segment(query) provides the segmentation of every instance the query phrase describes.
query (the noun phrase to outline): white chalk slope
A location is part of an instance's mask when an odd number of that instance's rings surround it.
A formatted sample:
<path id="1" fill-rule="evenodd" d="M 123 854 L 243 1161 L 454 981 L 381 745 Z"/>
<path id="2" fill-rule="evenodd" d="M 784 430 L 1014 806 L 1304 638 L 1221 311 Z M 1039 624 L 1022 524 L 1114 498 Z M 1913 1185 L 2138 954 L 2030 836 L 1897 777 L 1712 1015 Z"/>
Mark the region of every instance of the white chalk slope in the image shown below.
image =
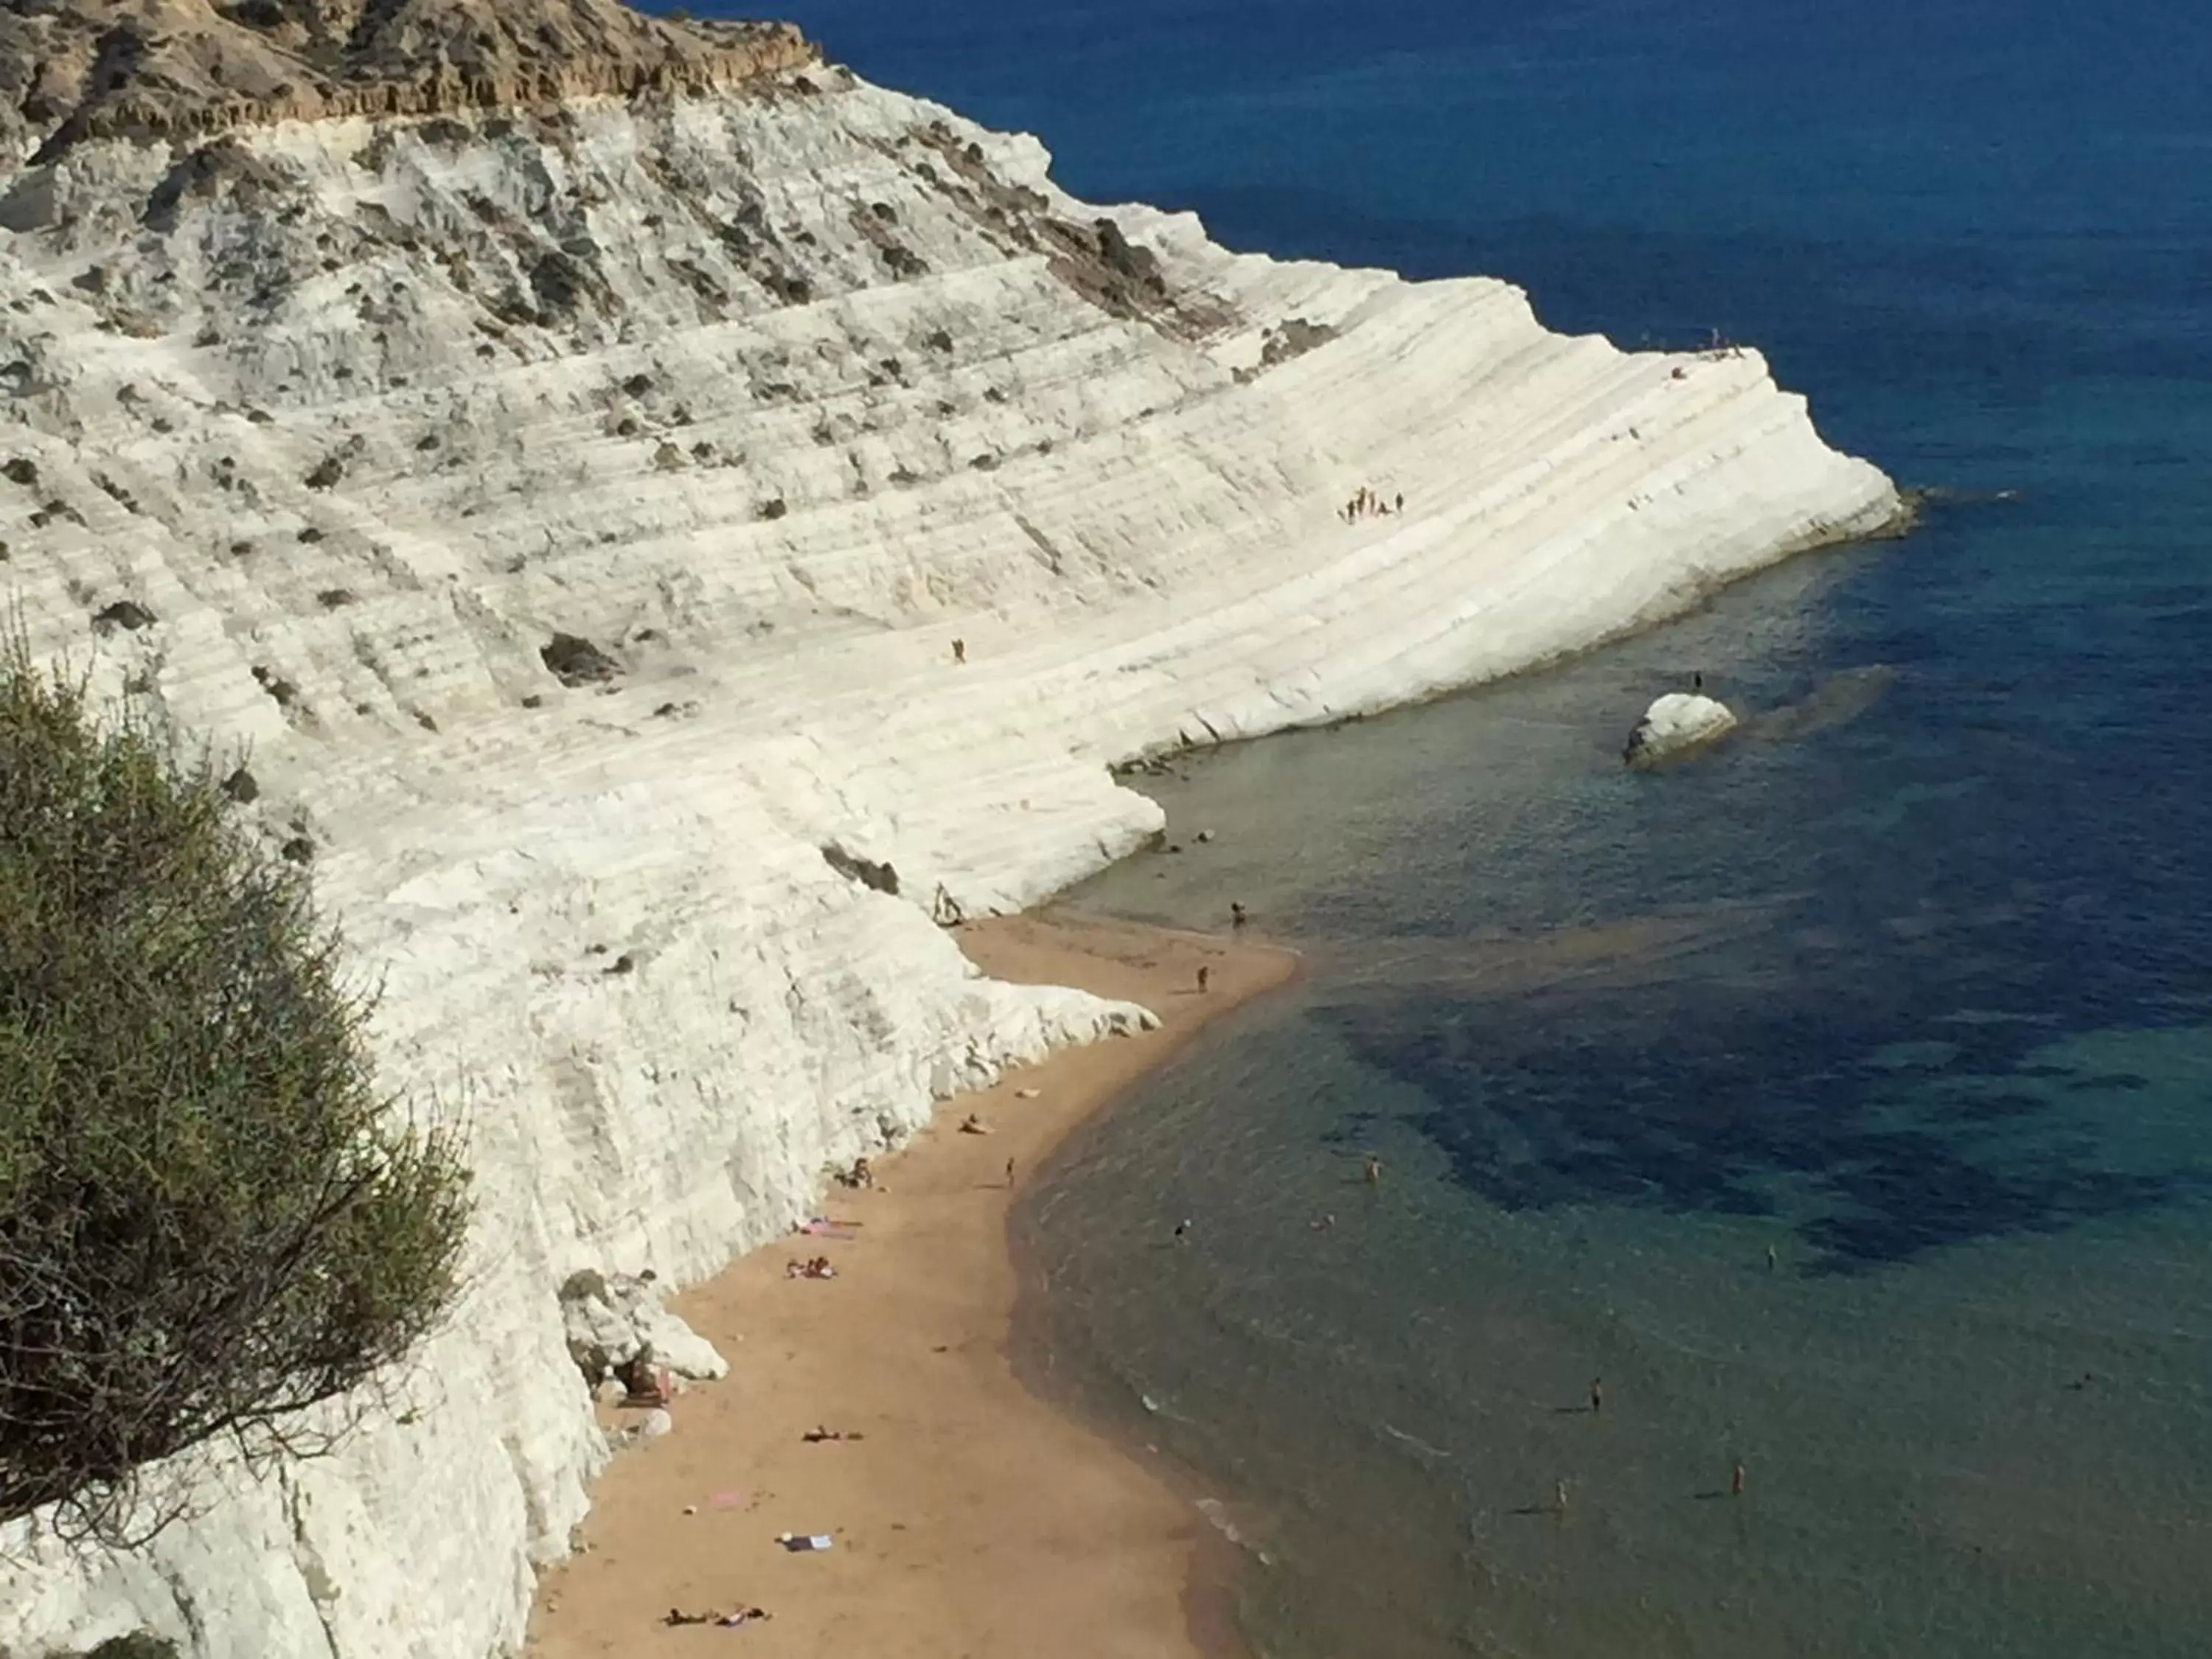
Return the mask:
<path id="1" fill-rule="evenodd" d="M 1138 1018 L 1075 994 L 1012 989 L 972 975 L 928 912 L 1021 906 L 1137 845 L 1160 814 L 1108 775 L 1116 759 L 1382 708 L 1589 646 L 1792 550 L 1880 526 L 1898 504 L 1878 471 L 1829 451 L 1756 356 L 1644 356 L 1543 331 L 1516 289 L 1228 255 L 1189 218 L 1114 210 L 1137 254 L 1049 229 L 1099 216 L 1054 190 L 1035 142 L 980 131 L 935 106 L 817 71 L 822 88 L 455 124 L 287 125 L 202 155 L 92 143 L 0 196 L 0 378 L 13 395 L 0 444 L 0 583 L 34 644 L 204 738 L 248 746 L 271 836 L 310 838 L 323 894 L 385 989 L 380 1050 L 393 1085 L 469 1115 L 484 1189 L 477 1285 L 453 1329 L 351 1450 L 230 1498 L 133 1558 L 0 1561 L 0 1649 L 21 1656 L 143 1626 L 180 1638 L 191 1655 L 476 1659 L 519 1641 L 537 1561 L 562 1553 L 605 1449 L 563 1346 L 556 1287 L 582 1267 L 695 1279 L 804 1214 L 825 1163 L 873 1148 L 1006 1065 Z M 556 631 L 589 638 L 623 667 L 605 687 L 564 688 L 538 654 Z M 833 869 L 823 848 L 896 871 L 896 898 Z M 1337 509 L 1364 483 L 1406 509 L 1346 523 Z"/>

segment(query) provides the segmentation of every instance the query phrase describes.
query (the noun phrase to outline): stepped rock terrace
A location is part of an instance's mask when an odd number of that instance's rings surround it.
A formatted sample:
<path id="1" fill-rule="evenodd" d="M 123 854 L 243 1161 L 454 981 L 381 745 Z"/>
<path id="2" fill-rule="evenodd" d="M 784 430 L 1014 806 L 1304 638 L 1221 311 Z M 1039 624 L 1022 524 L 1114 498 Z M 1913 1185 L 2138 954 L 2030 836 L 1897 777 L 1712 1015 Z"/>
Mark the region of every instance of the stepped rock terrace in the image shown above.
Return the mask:
<path id="1" fill-rule="evenodd" d="M 605 4 L 327 7 L 164 4 L 122 10 L 145 48 L 128 65 L 76 27 L 94 9 L 17 3 L 4 12 L 12 75 L 51 74 L 0 195 L 0 586 L 37 654 L 84 667 L 96 692 L 242 757 L 261 833 L 301 861 L 383 995 L 377 1054 L 396 1091 L 468 1114 L 483 1203 L 470 1304 L 342 1454 L 234 1492 L 131 1556 L 76 1556 L 15 1537 L 0 1559 L 0 1649 L 28 1653 L 143 1627 L 195 1655 L 481 1656 L 518 1642 L 538 1564 L 562 1554 L 607 1448 L 562 1340 L 558 1286 L 584 1269 L 695 1280 L 809 1212 L 824 1169 L 903 1138 L 939 1098 L 1142 1018 L 1128 1006 L 981 977 L 940 924 L 1026 905 L 1144 842 L 1163 822 L 1110 769 L 1151 755 L 1376 710 L 1535 665 L 1668 614 L 1787 551 L 1881 530 L 1899 504 L 1879 471 L 1831 451 L 1754 353 L 1636 354 L 1544 330 L 1518 289 L 1231 254 L 1188 216 L 1078 203 L 1052 184 L 1043 149 L 822 64 L 787 32 L 678 30 Z M 529 62 L 498 43 L 605 20 L 623 50 Z M 479 11 L 498 22 L 491 48 L 455 32 Z"/>

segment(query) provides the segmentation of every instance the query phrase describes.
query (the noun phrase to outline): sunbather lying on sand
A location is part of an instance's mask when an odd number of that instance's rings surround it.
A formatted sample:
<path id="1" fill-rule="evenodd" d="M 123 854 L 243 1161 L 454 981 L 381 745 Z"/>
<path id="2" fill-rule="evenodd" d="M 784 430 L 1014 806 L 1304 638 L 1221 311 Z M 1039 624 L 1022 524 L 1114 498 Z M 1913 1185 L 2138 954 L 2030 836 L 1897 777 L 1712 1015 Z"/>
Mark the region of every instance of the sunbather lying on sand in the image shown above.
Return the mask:
<path id="1" fill-rule="evenodd" d="M 865 1437 L 861 1432 L 836 1431 L 830 1431 L 824 1426 L 818 1425 L 802 1435 L 802 1440 L 809 1443 L 830 1442 L 860 1441 Z"/>
<path id="2" fill-rule="evenodd" d="M 746 1623 L 769 1620 L 773 1615 L 762 1608 L 754 1607 L 731 1610 L 726 1613 L 716 1609 L 691 1614 L 672 1607 L 666 1615 L 664 1622 L 670 1626 L 714 1625 L 729 1627 L 741 1626 Z"/>
<path id="3" fill-rule="evenodd" d="M 794 1260 L 787 1262 L 787 1278 L 791 1279 L 830 1279 L 836 1276 L 834 1268 L 826 1256 L 817 1256 L 802 1264 Z"/>

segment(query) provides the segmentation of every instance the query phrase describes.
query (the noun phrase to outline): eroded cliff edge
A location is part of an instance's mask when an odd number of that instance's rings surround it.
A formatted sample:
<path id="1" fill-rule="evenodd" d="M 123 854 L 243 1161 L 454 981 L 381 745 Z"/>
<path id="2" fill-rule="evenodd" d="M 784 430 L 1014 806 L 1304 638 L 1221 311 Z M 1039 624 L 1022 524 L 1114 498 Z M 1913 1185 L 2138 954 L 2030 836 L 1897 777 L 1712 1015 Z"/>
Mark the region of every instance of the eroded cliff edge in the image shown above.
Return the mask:
<path id="1" fill-rule="evenodd" d="M 726 88 L 817 61 L 817 50 L 790 24 L 649 17 L 609 0 L 20 0 L 0 6 L 0 144 L 48 161 L 88 138 L 118 137 L 181 143 L 230 128 L 349 116 L 422 115 L 546 106 L 582 96 L 695 94 Z"/>
<path id="2" fill-rule="evenodd" d="M 854 80 L 785 32 L 719 33 L 663 74 L 641 70 L 660 29 L 600 0 L 123 5 L 11 0 L 0 19 L 169 17 L 128 75 L 52 82 L 0 185 L 0 586 L 34 646 L 193 736 L 244 747 L 267 833 L 302 859 L 385 992 L 379 1051 L 394 1086 L 469 1114 L 485 1194 L 477 1285 L 461 1316 L 351 1450 L 235 1497 L 134 1557 L 73 1559 L 12 1536 L 0 1572 L 0 1648 L 23 1656 L 142 1626 L 179 1636 L 194 1655 L 481 1656 L 518 1641 L 536 1561 L 562 1552 L 605 1449 L 562 1343 L 556 1288 L 585 1267 L 697 1277 L 803 1214 L 822 1170 L 920 1121 L 933 1098 L 1127 1015 L 1082 997 L 999 987 L 970 973 L 933 918 L 1024 904 L 1140 842 L 1158 817 L 1106 769 L 1140 753 L 1376 709 L 1589 646 L 1793 550 L 1880 528 L 1898 501 L 1878 471 L 1830 451 L 1756 355 L 1636 356 L 1541 330 L 1516 289 L 1229 255 L 1188 218 L 1079 204 L 1053 187 L 1041 148 Z M 143 70 L 222 27 L 328 83 L 173 98 Z M 499 47 L 583 18 L 620 39 L 603 52 L 580 32 L 526 62 Z M 1405 510 L 1346 520 L 1338 509 L 1364 484 Z"/>

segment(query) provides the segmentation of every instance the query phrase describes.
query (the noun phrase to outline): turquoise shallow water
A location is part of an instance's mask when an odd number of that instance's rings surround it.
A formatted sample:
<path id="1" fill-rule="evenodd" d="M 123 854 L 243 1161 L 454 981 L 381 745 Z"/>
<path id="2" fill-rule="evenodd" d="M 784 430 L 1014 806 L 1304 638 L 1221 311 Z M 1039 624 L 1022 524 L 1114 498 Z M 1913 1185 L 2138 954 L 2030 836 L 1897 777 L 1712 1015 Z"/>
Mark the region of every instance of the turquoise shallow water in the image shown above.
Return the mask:
<path id="1" fill-rule="evenodd" d="M 1038 1340 L 1090 1406 L 1204 1474 L 1267 1565 L 1246 1575 L 1243 1612 L 1264 1652 L 1284 1654 L 2202 1654 L 2212 1626 L 2212 1017 L 2193 848 L 2148 864 L 2142 839 L 2111 851 L 2136 873 L 2124 890 L 2065 866 L 2061 801 L 2078 791 L 2028 721 L 1986 720 L 1949 738 L 1927 705 L 1960 695 L 1935 667 L 1879 667 L 1853 631 L 1888 614 L 1868 595 L 1925 568 L 1958 525 L 1900 548 L 1814 557 L 1723 596 L 1709 613 L 1563 671 L 1387 720 L 1195 759 L 1162 790 L 1186 850 L 1139 858 L 1075 896 L 1085 905 L 1203 924 L 1233 895 L 1312 955 L 1310 979 L 1284 1000 L 1240 1016 L 1076 1145 L 1024 1224 L 1048 1285 Z M 1632 777 L 1609 751 L 1645 690 L 1694 660 L 1755 717 L 1738 743 L 1677 772 Z M 1379 1192 L 1358 1179 L 1366 1150 L 1387 1163 Z M 1197 1243 L 1163 1245 L 1187 1214 Z M 1746 1497 L 1719 1497 L 1741 1460 Z"/>
<path id="2" fill-rule="evenodd" d="M 1071 189 L 1197 210 L 1231 244 L 1436 274 L 1492 271 L 1523 283 L 1554 326 L 1677 343 L 1718 329 L 1761 345 L 1829 435 L 1910 483 L 2019 496 L 1956 504 L 1905 545 L 1807 558 L 1721 597 L 1702 615 L 1564 670 L 1400 716 L 1199 758 L 1161 788 L 1177 827 L 1218 839 L 1127 865 L 1078 896 L 1093 907 L 1209 924 L 1237 896 L 1314 962 L 1297 993 L 1240 1017 L 1078 1143 L 1021 1224 L 1051 1287 L 1034 1338 L 1061 1386 L 1188 1463 L 1265 1558 L 1239 1589 L 1257 1645 L 1274 1656 L 2202 1656 L 2212 1644 L 2212 13 L 2174 0 L 2060 8 L 2046 0 L 1038 0 L 1031 6 L 800 0 L 785 9 L 864 73 L 1046 138 Z M 1696 672 L 1753 718 L 1738 740 L 1680 771 L 1631 778 L 1614 755 L 1644 702 Z M 1389 1165 L 1379 1194 L 1356 1178 L 1366 1148 Z M 1742 1461 L 1747 1494 L 1710 1498 Z"/>

